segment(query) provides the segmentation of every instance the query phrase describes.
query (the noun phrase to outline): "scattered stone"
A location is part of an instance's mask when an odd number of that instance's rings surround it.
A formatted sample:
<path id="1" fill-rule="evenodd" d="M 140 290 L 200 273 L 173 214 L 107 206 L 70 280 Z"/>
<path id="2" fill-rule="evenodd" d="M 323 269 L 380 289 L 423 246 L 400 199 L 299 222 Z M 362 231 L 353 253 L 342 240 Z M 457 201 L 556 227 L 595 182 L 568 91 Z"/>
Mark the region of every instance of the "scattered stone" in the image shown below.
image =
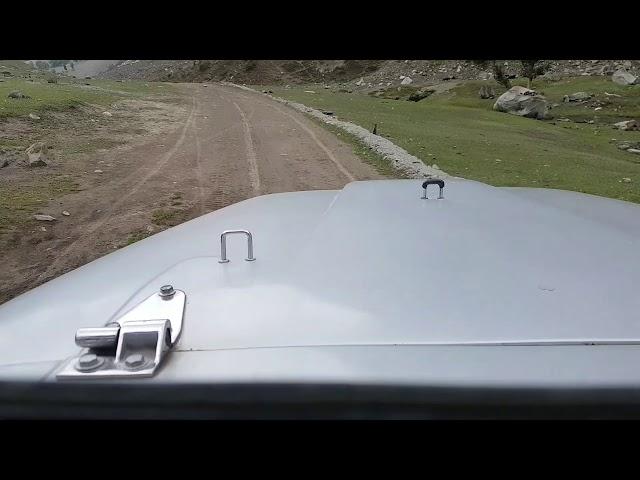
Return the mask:
<path id="1" fill-rule="evenodd" d="M 334 115 L 334 112 L 332 111 L 323 111 L 321 112 L 325 115 L 332 116 Z"/>
<path id="2" fill-rule="evenodd" d="M 93 173 L 103 173 L 103 170 L 97 169 L 93 171 L 95 172 Z"/>
<path id="3" fill-rule="evenodd" d="M 616 97 L 622 98 L 621 97 L 621 95 L 617 94 L 613 94 L 606 92 L 603 93 L 607 96 Z"/>
<path id="4" fill-rule="evenodd" d="M 613 127 L 620 130 L 627 131 L 631 131 L 640 130 L 640 123 L 636 120 L 630 120 L 626 121 L 622 121 L 614 124 Z"/>
<path id="5" fill-rule="evenodd" d="M 108 111 L 104 111 L 103 114 L 104 116 L 111 117 L 112 115 L 112 113 Z"/>
<path id="6" fill-rule="evenodd" d="M 401 81 L 401 85 L 408 85 L 412 83 L 413 81 L 410 77 L 406 77 Z"/>
<path id="7" fill-rule="evenodd" d="M 491 99 L 495 98 L 495 92 L 494 88 L 487 85 L 482 85 L 479 91 L 479 95 L 481 99 Z"/>
<path id="8" fill-rule="evenodd" d="M 626 150 L 628 151 L 627 152 L 636 154 L 640 154 L 640 149 L 630 148 Z"/>
<path id="9" fill-rule="evenodd" d="M 410 95 L 407 99 L 409 101 L 417 102 L 426 98 L 432 94 L 435 93 L 435 90 L 427 88 L 428 87 L 423 87 Z"/>
<path id="10" fill-rule="evenodd" d="M 306 90 L 303 92 L 308 93 L 314 94 L 317 92 L 310 90 Z"/>
<path id="11" fill-rule="evenodd" d="M 630 183 L 632 181 L 631 178 L 625 177 L 624 178 L 623 176 L 622 181 L 626 183 Z"/>
<path id="12" fill-rule="evenodd" d="M 69 212 L 65 210 L 66 211 L 62 211 L 62 215 L 66 216 L 70 216 L 70 213 Z"/>
<path id="13" fill-rule="evenodd" d="M 578 102 L 585 101 L 591 98 L 594 95 L 584 92 L 578 92 L 568 95 L 563 96 L 563 102 L 567 103 L 568 102 Z"/>
<path id="14" fill-rule="evenodd" d="M 638 78 L 632 74 L 624 70 L 617 70 L 612 76 L 612 81 L 620 85 L 628 86 L 629 85 L 634 85 L 638 83 Z"/>
<path id="15" fill-rule="evenodd" d="M 30 146 L 25 150 L 28 160 L 28 167 L 37 167 L 46 166 L 48 159 L 46 154 L 47 148 L 46 144 L 42 142 L 36 142 Z"/>
<path id="16" fill-rule="evenodd" d="M 57 219 L 56 218 L 50 215 L 42 214 L 36 214 L 32 216 L 37 220 L 40 221 L 47 221 L 49 222 L 54 221 Z"/>
<path id="17" fill-rule="evenodd" d="M 46 227 L 42 226 L 38 229 L 40 229 L 40 231 L 45 232 L 47 231 Z"/>
<path id="18" fill-rule="evenodd" d="M 39 120 L 42 118 L 32 113 L 31 113 L 27 116 L 31 119 L 35 120 Z"/>
<path id="19" fill-rule="evenodd" d="M 521 86 L 515 86 L 500 96 L 495 103 L 493 109 L 498 111 L 530 118 L 543 119 L 547 117 L 549 107 L 549 103 L 545 98 L 534 91 Z"/>
<path id="20" fill-rule="evenodd" d="M 602 107 L 597 107 L 593 110 L 596 111 L 598 111 L 602 109 Z"/>
<path id="21" fill-rule="evenodd" d="M 10 92 L 7 96 L 8 98 L 19 99 L 27 99 L 31 98 L 30 96 L 26 95 L 20 91 L 16 91 L 18 90 Z"/>

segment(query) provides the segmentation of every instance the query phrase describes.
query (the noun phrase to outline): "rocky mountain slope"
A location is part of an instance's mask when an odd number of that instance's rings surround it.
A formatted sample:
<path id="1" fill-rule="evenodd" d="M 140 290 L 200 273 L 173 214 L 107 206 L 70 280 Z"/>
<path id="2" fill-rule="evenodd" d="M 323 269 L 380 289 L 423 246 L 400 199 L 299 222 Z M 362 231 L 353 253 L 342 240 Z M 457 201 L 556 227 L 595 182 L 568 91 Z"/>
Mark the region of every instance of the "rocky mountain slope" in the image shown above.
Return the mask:
<path id="1" fill-rule="evenodd" d="M 176 60 L 127 60 L 118 63 L 99 75 L 104 78 L 119 79 L 136 79 L 189 82 L 194 81 L 226 81 L 257 85 L 321 83 L 341 84 L 356 89 L 362 89 L 412 83 L 419 85 L 455 80 L 489 79 L 492 75 L 490 71 L 480 69 L 470 61 L 460 60 Z M 621 67 L 636 74 L 640 73 L 640 61 L 622 60 L 564 60 L 550 62 L 550 68 L 546 75 L 554 77 L 589 75 L 609 75 Z M 520 67 L 519 61 L 504 61 L 506 74 L 516 75 Z"/>

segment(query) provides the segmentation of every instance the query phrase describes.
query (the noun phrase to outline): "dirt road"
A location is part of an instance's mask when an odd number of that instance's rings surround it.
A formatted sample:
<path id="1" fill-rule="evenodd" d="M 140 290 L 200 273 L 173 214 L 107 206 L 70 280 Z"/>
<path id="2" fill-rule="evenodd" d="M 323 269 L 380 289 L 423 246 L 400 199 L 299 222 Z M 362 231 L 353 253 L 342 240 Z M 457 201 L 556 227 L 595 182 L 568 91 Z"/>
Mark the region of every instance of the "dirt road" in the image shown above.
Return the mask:
<path id="1" fill-rule="evenodd" d="M 320 189 L 338 189 L 353 180 L 380 178 L 379 174 L 353 154 L 351 147 L 301 114 L 263 96 L 231 87 L 212 84 L 184 84 L 179 86 L 186 103 L 180 111 L 180 120 L 171 122 L 164 130 L 149 134 L 130 145 L 95 154 L 90 163 L 103 172 L 88 171 L 88 181 L 82 190 L 54 200 L 42 210 L 57 217 L 58 221 L 46 224 L 46 234 L 40 233 L 41 227 L 34 226 L 31 236 L 41 236 L 35 241 L 25 234 L 16 247 L 3 251 L 3 267 L 0 273 L 0 303 L 57 276 L 125 245 L 133 239 L 140 238 L 172 225 L 253 196 L 279 192 Z M 70 212 L 69 216 L 59 215 L 62 210 Z"/>

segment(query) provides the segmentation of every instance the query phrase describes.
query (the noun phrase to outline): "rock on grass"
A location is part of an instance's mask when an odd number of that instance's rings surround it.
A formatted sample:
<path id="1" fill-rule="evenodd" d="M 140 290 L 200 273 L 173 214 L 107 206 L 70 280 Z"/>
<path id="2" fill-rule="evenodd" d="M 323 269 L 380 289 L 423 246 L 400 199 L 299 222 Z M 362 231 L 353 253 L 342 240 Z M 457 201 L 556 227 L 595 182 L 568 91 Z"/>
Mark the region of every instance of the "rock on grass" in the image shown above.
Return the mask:
<path id="1" fill-rule="evenodd" d="M 27 154 L 28 164 L 29 167 L 37 167 L 46 166 L 48 159 L 46 155 L 47 147 L 43 142 L 37 142 L 26 148 L 25 153 Z"/>
<path id="2" fill-rule="evenodd" d="M 37 214 L 33 215 L 33 218 L 39 221 L 44 221 L 51 222 L 56 220 L 56 218 L 50 215 L 42 214 Z"/>
<path id="3" fill-rule="evenodd" d="M 493 109 L 497 111 L 508 113 L 525 117 L 539 119 L 543 119 L 547 117 L 549 107 L 549 103 L 545 98 L 534 91 L 521 86 L 515 86 L 500 96 L 495 103 Z"/>

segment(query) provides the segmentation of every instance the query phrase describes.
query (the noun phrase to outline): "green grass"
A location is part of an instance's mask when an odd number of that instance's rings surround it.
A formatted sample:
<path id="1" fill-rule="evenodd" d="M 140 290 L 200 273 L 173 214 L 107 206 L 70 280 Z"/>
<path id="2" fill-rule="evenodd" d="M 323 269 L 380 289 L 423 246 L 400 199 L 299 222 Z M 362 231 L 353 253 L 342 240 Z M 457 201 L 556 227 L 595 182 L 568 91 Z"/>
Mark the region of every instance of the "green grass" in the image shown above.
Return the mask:
<path id="1" fill-rule="evenodd" d="M 48 204 L 49 200 L 78 190 L 78 185 L 70 176 L 49 174 L 40 176 L 29 182 L 18 185 L 0 181 L 0 234 L 7 233 L 13 228 L 19 227 L 31 222 L 38 222 L 31 217 Z"/>
<path id="2" fill-rule="evenodd" d="M 182 222 L 185 213 L 181 210 L 175 209 L 170 210 L 160 209 L 153 212 L 152 217 L 152 222 L 159 226 L 164 226 L 169 227 L 174 226 Z"/>
<path id="3" fill-rule="evenodd" d="M 146 231 L 142 230 L 138 230 L 130 234 L 129 235 L 123 246 L 128 246 L 139 241 L 144 239 L 151 235 L 151 232 Z"/>
<path id="4" fill-rule="evenodd" d="M 565 79 L 554 82 L 542 79 L 535 79 L 532 88 L 542 94 L 553 104 L 560 105 L 551 109 L 551 113 L 554 118 L 569 118 L 575 121 L 592 120 L 599 124 L 610 124 L 623 120 L 634 118 L 640 118 L 640 85 L 628 86 L 621 86 L 614 83 L 609 78 L 584 76 Z M 491 107 L 495 100 L 482 100 L 477 94 L 481 85 L 488 82 L 476 81 L 469 81 L 454 89 L 446 100 L 460 106 L 479 108 Z M 592 98 L 584 103 L 563 103 L 563 96 L 581 91 L 592 94 Z M 498 95 L 503 93 L 505 89 L 497 84 L 491 83 Z M 526 80 L 518 79 L 512 84 L 526 86 Z M 595 101 L 602 105 L 602 109 L 598 111 L 594 110 Z M 605 93 L 620 95 L 620 97 L 606 95 Z"/>
<path id="5" fill-rule="evenodd" d="M 80 80 L 69 78 L 59 78 L 58 83 L 52 84 L 41 78 L 37 78 L 32 82 L 23 78 L 6 78 L 0 85 L 0 119 L 4 117 L 25 116 L 31 113 L 66 110 L 84 104 L 107 106 L 116 101 L 124 98 L 147 97 L 154 95 L 172 94 L 172 89 L 170 85 L 137 81 L 120 82 L 108 80 Z M 8 98 L 8 94 L 14 90 L 18 90 L 32 98 L 26 99 L 16 99 Z"/>
<path id="6" fill-rule="evenodd" d="M 623 105 L 621 112 L 615 112 L 610 105 L 597 113 L 607 122 L 594 124 L 539 121 L 493 111 L 492 106 L 495 100 L 483 100 L 478 97 L 479 82 L 468 82 L 443 94 L 435 94 L 419 102 L 385 99 L 354 93 L 341 93 L 306 85 L 290 89 L 271 87 L 275 95 L 319 109 L 334 111 L 338 117 L 371 129 L 374 123 L 378 123 L 378 132 L 430 165 L 435 164 L 448 173 L 498 186 L 519 186 L 567 189 L 640 203 L 640 156 L 619 150 L 611 139 L 640 141 L 640 132 L 622 132 L 611 128 L 610 124 L 640 112 L 640 86 L 623 88 L 602 77 L 581 77 L 555 83 L 536 81 L 533 87 L 544 92 L 552 102 L 561 103 L 563 95 L 583 91 L 604 96 L 604 91 L 625 96 L 616 101 Z M 576 109 L 574 115 L 583 115 L 585 107 L 565 105 L 551 111 L 556 116 L 570 116 L 563 109 Z M 632 178 L 630 183 L 623 182 L 622 178 Z M 315 95 L 303 90 L 315 90 Z"/>

